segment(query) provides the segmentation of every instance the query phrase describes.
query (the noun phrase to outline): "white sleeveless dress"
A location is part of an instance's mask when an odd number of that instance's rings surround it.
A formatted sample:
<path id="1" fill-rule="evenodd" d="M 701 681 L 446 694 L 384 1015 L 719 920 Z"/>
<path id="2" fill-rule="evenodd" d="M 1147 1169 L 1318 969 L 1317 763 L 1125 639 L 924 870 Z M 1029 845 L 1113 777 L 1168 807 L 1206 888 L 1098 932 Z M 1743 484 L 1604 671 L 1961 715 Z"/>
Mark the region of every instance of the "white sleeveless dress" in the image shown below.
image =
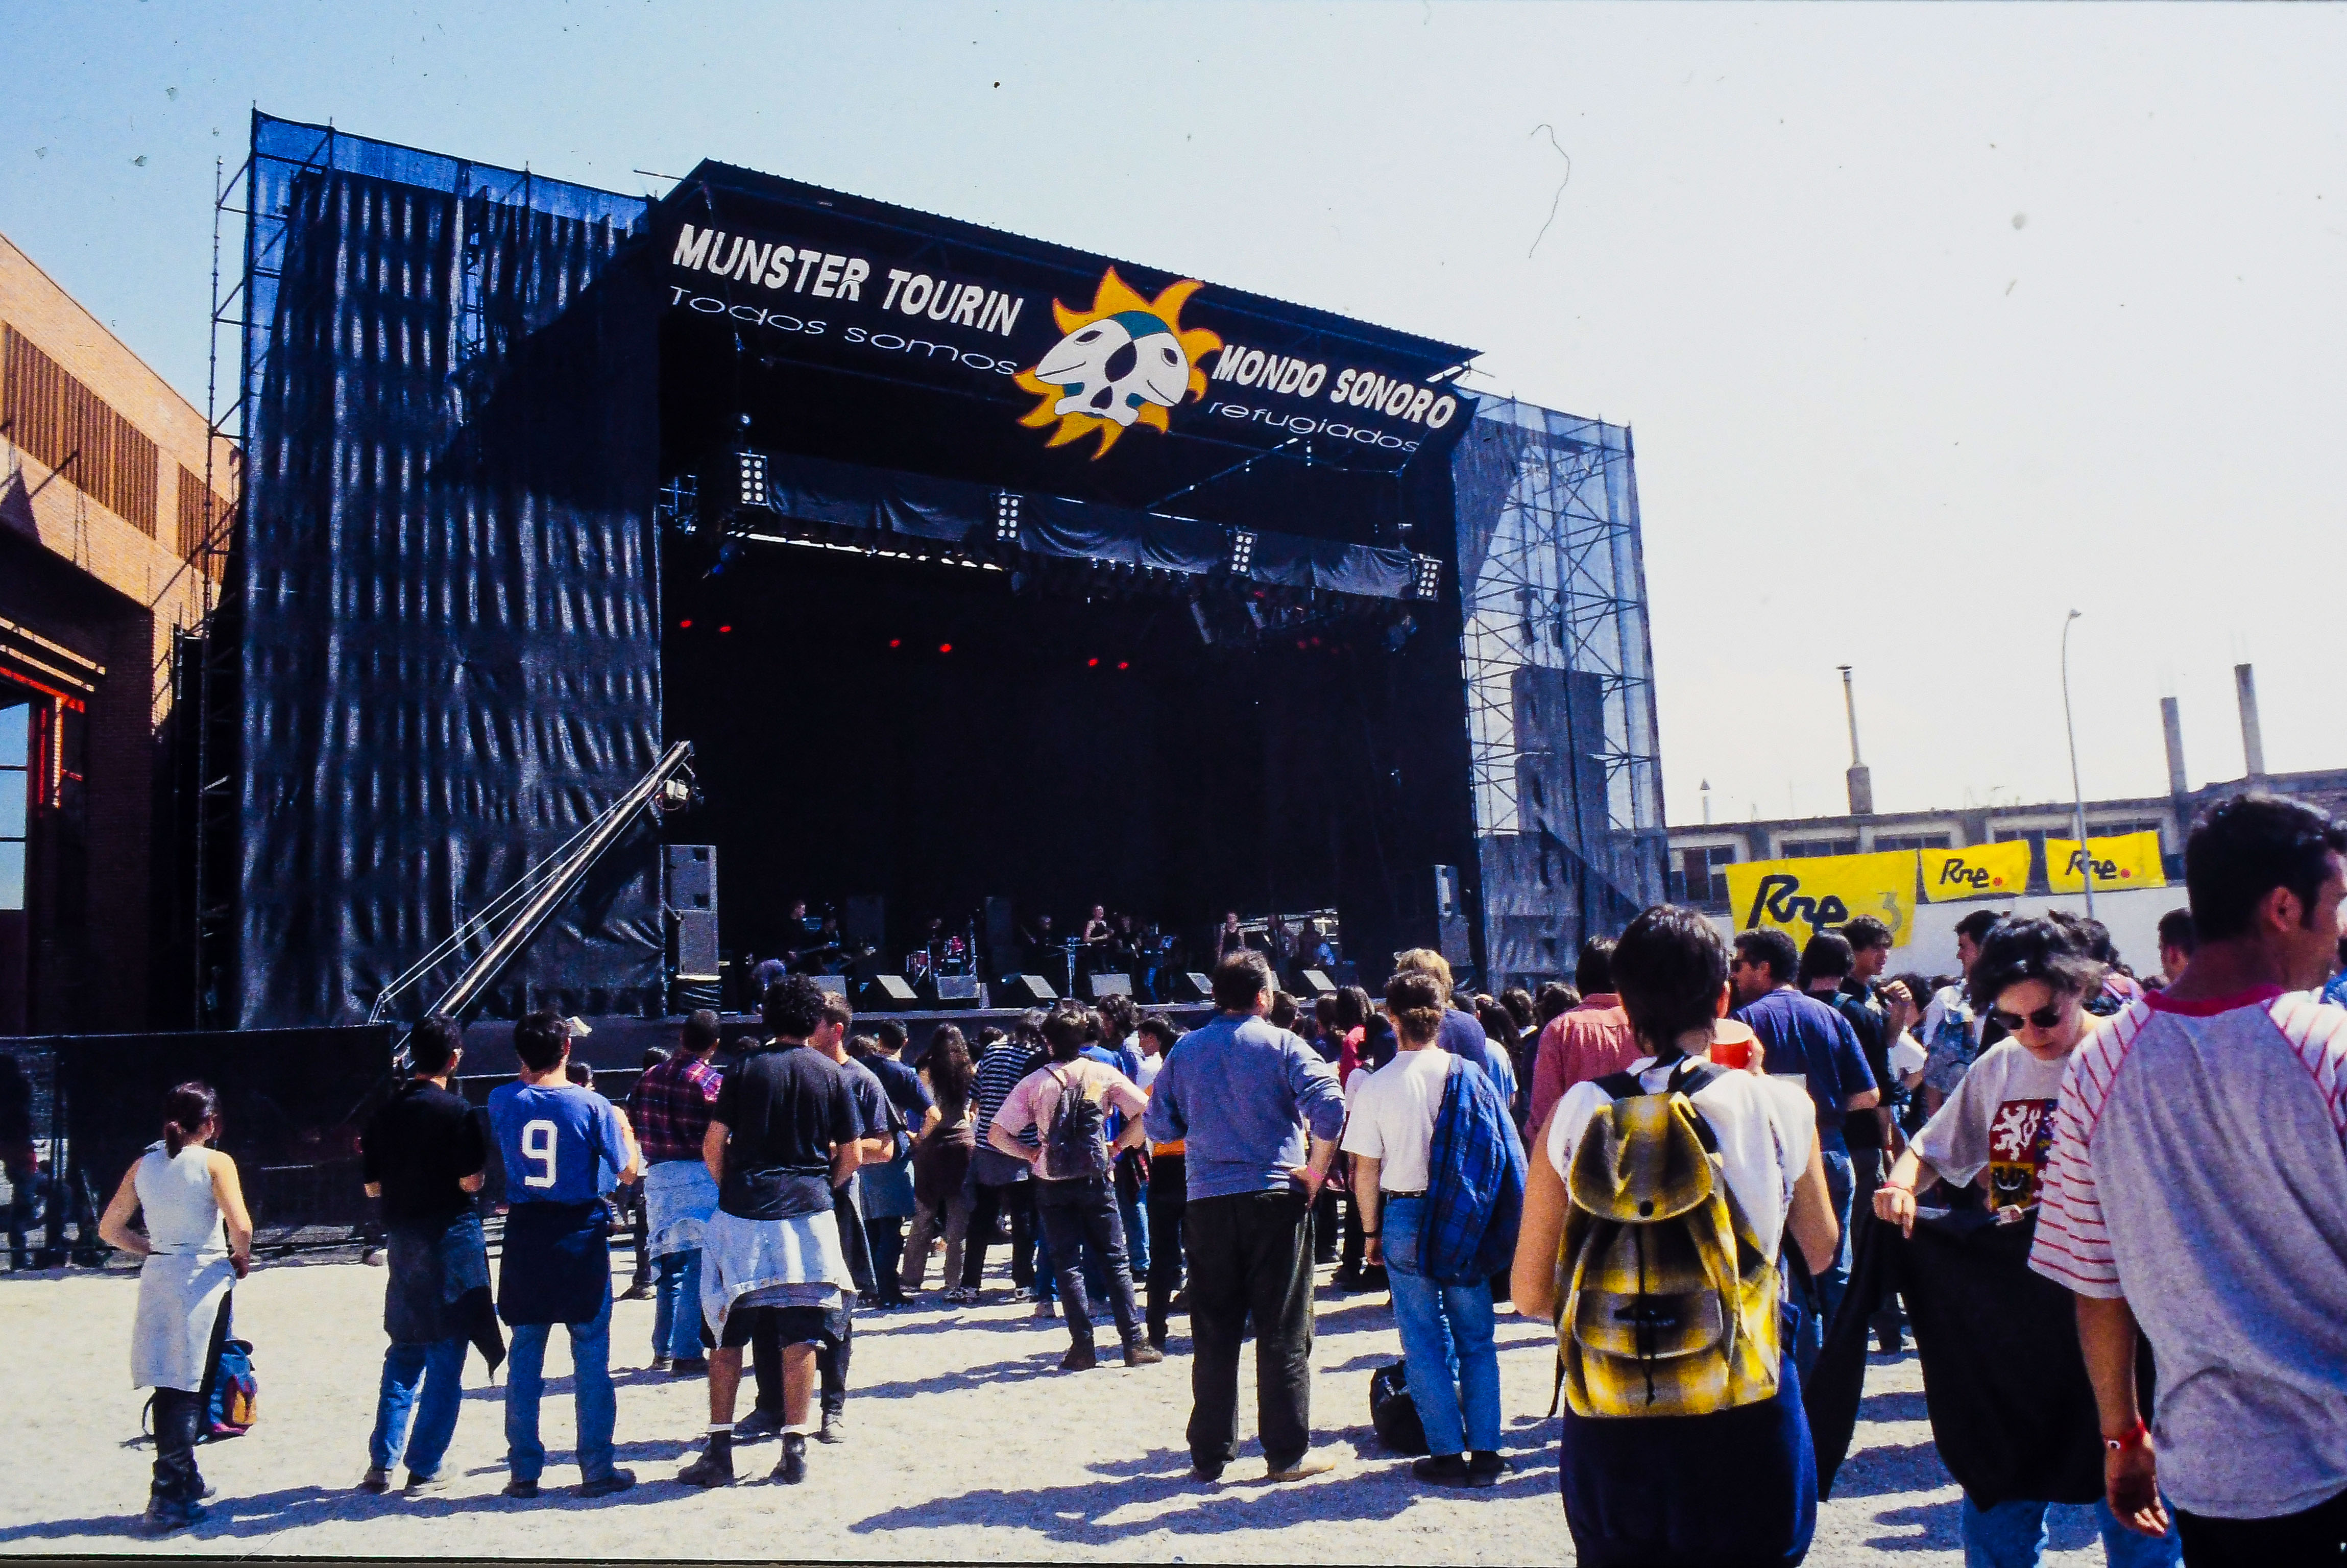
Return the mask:
<path id="1" fill-rule="evenodd" d="M 220 1157 L 202 1146 L 188 1144 L 173 1158 L 159 1142 L 143 1153 L 135 1168 L 134 1184 L 152 1251 L 142 1264 L 131 1350 L 132 1386 L 197 1391 L 201 1388 L 214 1323 L 234 1279 L 221 1216 L 211 1185 L 211 1160 Z"/>

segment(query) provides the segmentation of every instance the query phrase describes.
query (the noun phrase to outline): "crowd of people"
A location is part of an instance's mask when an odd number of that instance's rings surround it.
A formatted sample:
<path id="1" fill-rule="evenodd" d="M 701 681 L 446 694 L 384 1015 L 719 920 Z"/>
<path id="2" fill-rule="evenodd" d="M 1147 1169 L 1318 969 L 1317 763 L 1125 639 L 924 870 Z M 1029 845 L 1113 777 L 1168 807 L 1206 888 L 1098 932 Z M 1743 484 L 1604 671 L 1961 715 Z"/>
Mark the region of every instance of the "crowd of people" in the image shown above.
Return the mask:
<path id="1" fill-rule="evenodd" d="M 1311 1409 L 1315 1268 L 1333 1263 L 1337 1289 L 1389 1291 L 1428 1485 L 1488 1488 L 1507 1473 L 1495 1327 L 1500 1305 L 1556 1326 L 1563 1511 L 1580 1561 L 1593 1564 L 1795 1563 L 1807 1553 L 1867 1358 L 1915 1337 L 1970 1563 L 2037 1563 L 2055 1509 L 2088 1508 L 2113 1564 L 2336 1563 L 2347 1546 L 2347 829 L 2301 804 L 2255 794 L 2220 804 L 2194 827 L 2185 857 L 2190 907 L 2161 925 L 2159 974 L 2137 980 L 2091 919 L 1976 913 L 1957 927 L 1958 977 L 1887 976 L 1891 932 L 1863 917 L 1799 944 L 1768 927 L 1723 938 L 1696 911 L 1661 905 L 1581 950 L 1574 985 L 1470 997 L 1434 952 L 1399 954 L 1380 999 L 1353 987 L 1301 1006 L 1254 947 L 1232 945 L 1213 968 L 1214 1017 L 1190 1032 L 1118 997 L 1027 1014 L 1007 1030 L 939 1027 L 912 1065 L 893 1023 L 858 1036 L 849 1005 L 801 975 L 771 979 L 756 1036 L 727 1045 L 717 1015 L 701 1012 L 619 1105 L 572 1080 L 566 1020 L 534 1013 L 514 1033 L 522 1071 L 477 1114 L 450 1086 L 463 1050 L 456 1023 L 427 1020 L 408 1043 L 414 1071 L 364 1131 L 365 1179 L 384 1204 L 388 1345 L 363 1488 L 439 1488 L 467 1349 L 512 1362 L 505 1396 L 509 1496 L 539 1494 L 541 1359 L 554 1325 L 570 1339 L 582 1496 L 637 1484 L 614 1460 L 609 1194 L 641 1188 L 656 1368 L 707 1380 L 709 1425 L 679 1484 L 729 1484 L 742 1444 L 778 1436 L 777 1481 L 805 1480 L 810 1442 L 843 1441 L 856 1318 L 925 1292 L 938 1249 L 942 1303 L 975 1303 L 1006 1231 L 1013 1295 L 1067 1325 L 1064 1373 L 1098 1365 L 1092 1307 L 1105 1299 L 1127 1368 L 1163 1361 L 1172 1315 L 1189 1318 L 1192 1471 L 1212 1483 L 1237 1459 L 1241 1348 L 1253 1332 L 1260 1453 L 1274 1482 L 1325 1472 Z M 177 1529 L 201 1511 L 194 1447 L 205 1380 L 251 1256 L 251 1228 L 209 1090 L 187 1084 L 104 1215 L 105 1240 L 143 1255 L 133 1380 L 158 1390 L 151 1525 Z M 493 1286 L 477 1194 L 502 1173 L 504 1235 Z"/>

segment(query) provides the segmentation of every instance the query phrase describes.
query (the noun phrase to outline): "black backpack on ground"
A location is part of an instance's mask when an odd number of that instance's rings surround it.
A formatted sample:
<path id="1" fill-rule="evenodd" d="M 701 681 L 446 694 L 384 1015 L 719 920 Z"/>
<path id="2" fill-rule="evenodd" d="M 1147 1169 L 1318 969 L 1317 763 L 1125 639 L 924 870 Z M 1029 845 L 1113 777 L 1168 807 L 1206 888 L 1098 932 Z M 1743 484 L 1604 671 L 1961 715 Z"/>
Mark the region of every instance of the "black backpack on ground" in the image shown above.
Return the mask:
<path id="1" fill-rule="evenodd" d="M 1389 1452 L 1406 1455 L 1423 1455 L 1429 1451 L 1421 1419 L 1406 1384 L 1406 1362 L 1398 1360 L 1376 1370 L 1372 1376 L 1369 1397 L 1371 1420 L 1380 1446 Z"/>

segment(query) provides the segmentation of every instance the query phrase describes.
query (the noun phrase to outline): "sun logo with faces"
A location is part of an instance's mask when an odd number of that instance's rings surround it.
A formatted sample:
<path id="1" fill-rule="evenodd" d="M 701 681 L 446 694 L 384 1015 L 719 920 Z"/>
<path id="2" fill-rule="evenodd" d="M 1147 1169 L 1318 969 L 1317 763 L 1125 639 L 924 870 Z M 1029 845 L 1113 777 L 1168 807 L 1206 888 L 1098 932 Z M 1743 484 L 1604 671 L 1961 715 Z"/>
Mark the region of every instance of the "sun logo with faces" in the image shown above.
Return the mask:
<path id="1" fill-rule="evenodd" d="M 1204 395 L 1207 378 L 1198 361 L 1223 343 L 1212 330 L 1182 327 L 1179 311 L 1202 283 L 1188 280 L 1174 282 L 1152 301 L 1133 291 L 1111 267 L 1104 274 L 1089 312 L 1071 311 L 1055 299 L 1052 309 L 1062 337 L 1032 369 L 1020 371 L 1015 383 L 1043 400 L 1020 422 L 1031 428 L 1055 427 L 1047 446 L 1065 446 L 1096 431 L 1101 438 L 1092 458 L 1104 456 L 1124 430 L 1138 423 L 1163 432 L 1169 430 L 1169 412 L 1186 395 Z"/>

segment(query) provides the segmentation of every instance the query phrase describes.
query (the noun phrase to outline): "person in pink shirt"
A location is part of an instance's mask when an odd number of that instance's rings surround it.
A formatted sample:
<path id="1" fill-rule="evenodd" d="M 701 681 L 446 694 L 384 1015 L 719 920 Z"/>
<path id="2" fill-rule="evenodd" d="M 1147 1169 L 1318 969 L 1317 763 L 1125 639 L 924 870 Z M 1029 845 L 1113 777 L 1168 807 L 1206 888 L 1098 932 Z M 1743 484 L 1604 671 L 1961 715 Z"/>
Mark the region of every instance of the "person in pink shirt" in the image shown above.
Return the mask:
<path id="1" fill-rule="evenodd" d="M 1618 996 L 1613 993 L 1611 962 L 1614 941 L 1594 936 L 1583 941 L 1577 962 L 1575 984 L 1583 998 L 1579 1005 L 1553 1020 L 1542 1031 L 1537 1045 L 1527 1123 L 1535 1132 L 1544 1125 L 1551 1112 L 1568 1089 L 1624 1070 L 1643 1054 Z"/>

